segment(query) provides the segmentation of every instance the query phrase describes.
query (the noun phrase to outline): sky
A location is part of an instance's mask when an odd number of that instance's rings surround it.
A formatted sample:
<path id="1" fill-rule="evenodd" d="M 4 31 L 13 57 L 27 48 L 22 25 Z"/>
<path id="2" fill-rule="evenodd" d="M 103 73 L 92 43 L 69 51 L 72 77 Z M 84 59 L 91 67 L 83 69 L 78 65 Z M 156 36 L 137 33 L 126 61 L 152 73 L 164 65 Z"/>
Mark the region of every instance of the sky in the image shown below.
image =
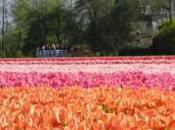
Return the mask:
<path id="1" fill-rule="evenodd" d="M 9 22 L 13 21 L 12 20 L 11 8 L 11 4 L 12 5 L 14 0 L 6 0 L 7 10 L 7 17 Z M 0 0 L 0 25 L 1 27 L 2 19 L 2 10 L 3 0 Z"/>
<path id="2" fill-rule="evenodd" d="M 6 0 L 7 8 L 7 20 L 9 24 L 12 24 L 12 19 L 11 6 L 13 4 L 14 0 Z M 2 22 L 2 10 L 3 0 L 0 0 L 0 38 L 1 36 Z"/>

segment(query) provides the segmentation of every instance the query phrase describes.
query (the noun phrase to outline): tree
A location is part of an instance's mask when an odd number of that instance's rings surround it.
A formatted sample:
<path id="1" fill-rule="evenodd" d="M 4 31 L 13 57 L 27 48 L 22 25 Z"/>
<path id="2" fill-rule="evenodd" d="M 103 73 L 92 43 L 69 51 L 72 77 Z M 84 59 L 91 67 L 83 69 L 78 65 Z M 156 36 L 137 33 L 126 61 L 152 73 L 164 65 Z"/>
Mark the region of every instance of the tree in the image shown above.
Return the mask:
<path id="1" fill-rule="evenodd" d="M 78 16 L 80 21 L 81 21 L 86 24 L 87 23 L 91 23 L 89 22 L 94 21 L 100 17 L 104 16 L 105 15 L 110 12 L 111 8 L 112 10 L 113 0 L 77 0 L 76 3 L 75 8 L 79 15 Z"/>
<path id="2" fill-rule="evenodd" d="M 14 17 L 14 21 L 13 21 L 15 24 L 14 31 L 14 35 L 18 36 L 17 37 L 17 49 L 21 49 L 21 48 L 23 45 L 25 41 L 24 40 L 27 36 L 27 32 L 30 25 L 30 22 L 34 19 L 32 19 L 31 15 L 33 12 L 31 7 L 30 2 L 29 0 L 16 0 L 13 6 L 12 12 L 13 12 Z"/>
<path id="3" fill-rule="evenodd" d="M 135 9 L 136 1 L 122 0 L 115 0 L 117 1 L 109 0 L 92 0 L 94 1 L 89 0 L 83 1 L 85 0 L 78 0 L 76 4 L 77 4 L 76 8 L 80 14 L 79 19 L 80 17 L 80 24 L 84 23 L 83 24 L 84 32 L 84 39 L 86 43 L 90 45 L 91 49 L 95 52 L 101 52 L 107 54 L 115 54 L 119 47 L 123 46 L 127 41 L 129 38 L 129 33 L 131 30 L 131 23 L 134 19 L 135 17 L 134 12 L 135 14 Z"/>
<path id="4" fill-rule="evenodd" d="M 1 29 L 2 33 L 2 38 L 1 51 L 5 51 L 5 43 L 6 45 L 5 38 L 6 37 L 5 30 L 5 17 L 6 9 L 5 11 L 6 7 L 5 8 L 6 4 L 6 0 L 3 0 L 2 3 L 2 31 Z"/>
<path id="5" fill-rule="evenodd" d="M 174 13 L 173 8 L 173 4 L 172 0 L 168 0 L 169 4 L 169 19 L 170 23 L 172 23 L 173 17 L 173 11 Z"/>
<path id="6" fill-rule="evenodd" d="M 26 39 L 25 38 L 25 43 L 23 47 L 23 52 L 28 55 L 33 53 L 37 47 L 41 47 L 42 45 L 47 43 L 51 44 L 57 42 L 55 43 L 64 44 L 74 44 L 78 35 L 78 25 L 75 19 L 73 11 L 62 6 L 63 4 L 64 3 L 59 3 L 58 0 L 52 1 L 46 0 L 41 2 L 39 6 L 37 6 L 36 10 L 33 9 L 35 15 L 31 14 L 31 19 L 33 19 L 34 20 L 30 21 Z"/>

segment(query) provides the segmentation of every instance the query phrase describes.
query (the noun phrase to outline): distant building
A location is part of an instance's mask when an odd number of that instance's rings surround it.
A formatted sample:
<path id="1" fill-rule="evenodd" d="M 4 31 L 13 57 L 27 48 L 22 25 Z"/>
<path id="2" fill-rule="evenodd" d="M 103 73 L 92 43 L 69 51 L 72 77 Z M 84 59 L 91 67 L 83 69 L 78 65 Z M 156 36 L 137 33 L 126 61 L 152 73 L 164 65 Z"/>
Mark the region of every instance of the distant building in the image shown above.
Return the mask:
<path id="1" fill-rule="evenodd" d="M 147 25 L 147 27 L 155 27 L 156 24 L 161 24 L 163 22 L 167 21 L 169 16 L 169 10 L 168 3 L 164 3 L 166 4 L 164 5 L 158 9 L 153 9 L 151 6 L 151 4 L 152 0 L 138 0 L 138 11 L 140 12 L 140 16 L 142 19 Z"/>
<path id="2" fill-rule="evenodd" d="M 169 20 L 169 11 L 168 2 L 161 6 L 163 7 L 157 8 L 153 7 L 152 4 L 153 0 L 138 0 L 137 11 L 138 9 L 139 27 L 137 28 L 134 26 L 138 26 L 138 24 L 133 24 L 134 28 L 134 29 L 131 33 L 131 39 L 129 43 L 127 44 L 128 48 L 135 48 L 137 47 L 146 48 L 152 45 L 152 40 L 154 36 L 158 33 L 158 26 L 165 22 Z"/>

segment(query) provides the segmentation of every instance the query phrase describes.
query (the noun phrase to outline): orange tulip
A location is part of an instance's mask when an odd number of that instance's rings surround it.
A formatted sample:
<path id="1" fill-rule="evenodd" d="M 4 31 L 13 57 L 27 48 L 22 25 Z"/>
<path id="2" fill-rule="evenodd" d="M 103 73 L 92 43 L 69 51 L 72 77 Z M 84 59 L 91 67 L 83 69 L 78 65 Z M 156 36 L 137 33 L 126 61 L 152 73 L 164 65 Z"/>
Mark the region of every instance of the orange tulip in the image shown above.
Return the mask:
<path id="1" fill-rule="evenodd" d="M 168 125 L 167 130 L 175 130 L 175 120 L 173 121 L 171 121 Z"/>

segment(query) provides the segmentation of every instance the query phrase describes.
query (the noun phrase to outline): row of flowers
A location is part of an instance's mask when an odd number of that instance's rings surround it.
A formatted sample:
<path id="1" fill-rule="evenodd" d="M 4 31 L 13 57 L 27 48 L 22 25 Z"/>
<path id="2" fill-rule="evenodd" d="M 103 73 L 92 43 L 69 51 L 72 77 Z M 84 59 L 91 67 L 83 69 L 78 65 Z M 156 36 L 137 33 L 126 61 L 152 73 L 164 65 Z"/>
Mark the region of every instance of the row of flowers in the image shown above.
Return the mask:
<path id="1" fill-rule="evenodd" d="M 144 63 L 126 64 L 121 63 L 115 64 L 74 64 L 68 64 L 70 65 L 64 64 L 39 64 L 41 63 L 35 64 L 18 64 L 14 63 L 16 64 L 0 64 L 0 71 L 3 72 L 40 72 L 44 73 L 53 72 L 68 72 L 75 73 L 79 72 L 104 73 L 114 73 L 122 71 L 123 72 L 129 72 L 133 71 L 133 72 L 137 71 L 142 72 L 148 74 L 152 73 L 152 74 L 156 73 L 157 74 L 162 73 L 166 73 L 175 74 L 175 63 L 167 64 L 168 63 L 156 64 L 142 64 Z"/>
<path id="2" fill-rule="evenodd" d="M 0 85 L 1 87 L 30 86 L 38 86 L 47 85 L 51 86 L 55 88 L 60 88 L 70 86 L 79 86 L 83 87 L 88 88 L 99 86 L 114 86 L 125 87 L 129 86 L 133 88 L 136 88 L 144 86 L 149 88 L 152 87 L 156 87 L 165 89 L 170 90 L 174 90 L 175 88 L 175 76 L 169 73 L 153 74 L 146 74 L 142 72 L 126 72 L 106 73 L 87 73 L 83 72 L 75 73 L 65 73 L 61 72 L 53 73 L 45 73 L 31 72 L 27 73 L 7 72 L 1 72 L 0 75 Z"/>
<path id="3" fill-rule="evenodd" d="M 22 64 L 20 63 L 26 64 L 24 63 L 30 64 L 28 63 L 33 64 L 41 63 L 45 64 L 48 63 L 55 64 L 53 63 L 60 64 L 80 64 L 85 63 L 83 64 L 101 63 L 105 64 L 106 63 L 126 63 L 124 64 L 131 63 L 170 63 L 175 62 L 175 56 L 141 56 L 139 57 L 83 57 L 65 58 L 40 58 L 34 59 L 36 58 L 23 58 L 15 59 L 17 58 L 4 59 L 0 59 L 0 63 L 2 64 L 3 63 L 13 64 L 15 63 Z"/>
<path id="4" fill-rule="evenodd" d="M 20 88 L 10 88 L 0 89 L 0 101 L 1 105 L 0 110 L 0 129 L 7 130 L 66 130 L 175 130 L 175 93 L 163 91 L 159 89 L 154 88 L 150 89 L 144 88 L 140 88 L 136 90 L 127 88 L 113 88 L 99 87 L 91 89 L 86 89 L 79 87 L 64 88 L 59 90 L 47 87 L 39 87 L 41 88 L 33 87 L 24 87 Z"/>

